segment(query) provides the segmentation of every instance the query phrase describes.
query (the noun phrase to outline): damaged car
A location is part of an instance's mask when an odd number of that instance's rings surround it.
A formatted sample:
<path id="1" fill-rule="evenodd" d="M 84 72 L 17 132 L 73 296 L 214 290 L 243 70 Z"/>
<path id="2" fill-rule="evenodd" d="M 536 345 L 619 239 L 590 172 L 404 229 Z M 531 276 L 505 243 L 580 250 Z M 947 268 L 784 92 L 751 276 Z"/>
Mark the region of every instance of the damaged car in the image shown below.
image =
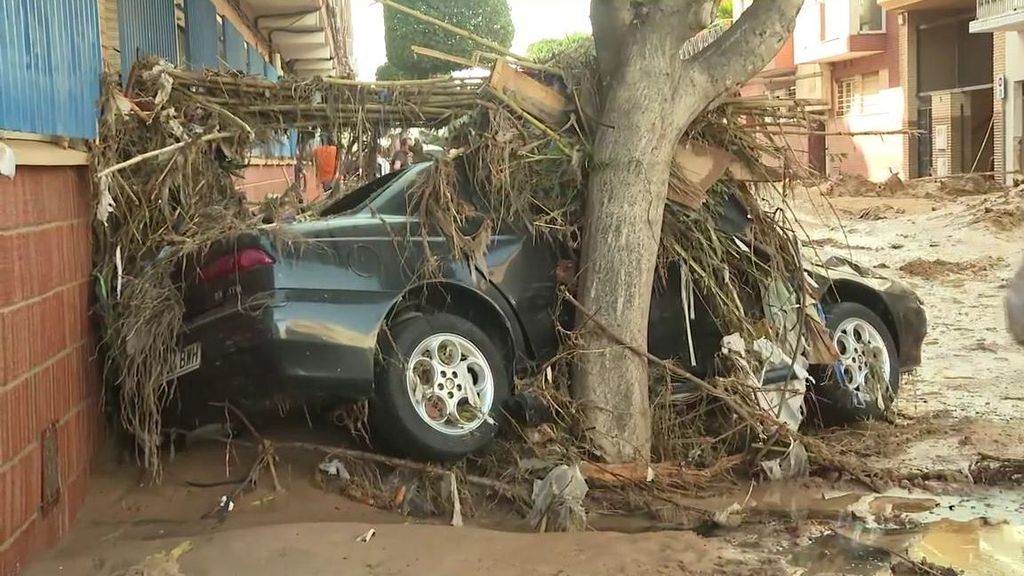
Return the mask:
<path id="1" fill-rule="evenodd" d="M 558 308 L 558 293 L 575 256 L 563 247 L 511 228 L 495 228 L 481 262 L 453 255 L 447 239 L 412 207 L 414 186 L 431 170 L 428 162 L 382 177 L 328 204 L 315 220 L 282 225 L 284 239 L 257 233 L 216 247 L 183 279 L 186 327 L 175 372 L 176 392 L 165 419 L 182 429 L 222 419 L 222 411 L 211 404 L 228 400 L 246 412 L 277 411 L 290 406 L 333 405 L 367 399 L 374 442 L 407 456 L 433 460 L 455 460 L 482 448 L 494 438 L 516 378 L 530 375 L 559 352 L 559 322 L 571 325 L 571 314 Z M 900 374 L 919 365 L 926 324 L 921 300 L 908 288 L 848 261 L 831 260 L 809 269 L 839 358 L 836 367 L 821 367 L 822 399 L 854 418 L 874 418 L 885 412 L 898 390 Z M 704 298 L 694 298 L 687 319 L 679 302 L 681 274 L 670 275 L 654 289 L 650 315 L 649 350 L 658 357 L 678 359 L 698 377 L 712 376 L 724 336 Z M 791 367 L 778 365 L 763 374 L 765 384 L 792 379 Z M 883 388 L 868 386 L 869 372 L 879 365 L 885 374 Z M 480 226 L 486 216 L 476 211 L 466 219 L 468 230 Z M 466 202 L 480 206 L 472 188 L 459 189 Z"/>

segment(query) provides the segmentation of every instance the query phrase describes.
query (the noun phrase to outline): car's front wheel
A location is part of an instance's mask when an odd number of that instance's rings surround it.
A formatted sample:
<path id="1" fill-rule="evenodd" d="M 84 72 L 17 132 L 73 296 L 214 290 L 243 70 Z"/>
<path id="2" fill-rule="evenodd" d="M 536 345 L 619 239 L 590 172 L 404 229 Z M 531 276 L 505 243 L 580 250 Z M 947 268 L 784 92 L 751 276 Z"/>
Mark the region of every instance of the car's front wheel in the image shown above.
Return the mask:
<path id="1" fill-rule="evenodd" d="M 900 381 L 899 358 L 893 337 L 879 316 L 863 305 L 849 301 L 825 306 L 826 323 L 840 358 L 820 387 L 820 395 L 825 404 L 819 406 L 828 420 L 852 421 L 881 419 L 889 416 L 898 393 Z"/>
<path id="2" fill-rule="evenodd" d="M 433 313 L 407 318 L 390 327 L 382 338 L 375 393 L 371 409 L 373 432 L 391 448 L 407 456 L 431 460 L 453 460 L 461 458 L 486 446 L 495 436 L 501 406 L 510 394 L 510 377 L 502 355 L 490 336 L 468 320 L 447 313 Z"/>

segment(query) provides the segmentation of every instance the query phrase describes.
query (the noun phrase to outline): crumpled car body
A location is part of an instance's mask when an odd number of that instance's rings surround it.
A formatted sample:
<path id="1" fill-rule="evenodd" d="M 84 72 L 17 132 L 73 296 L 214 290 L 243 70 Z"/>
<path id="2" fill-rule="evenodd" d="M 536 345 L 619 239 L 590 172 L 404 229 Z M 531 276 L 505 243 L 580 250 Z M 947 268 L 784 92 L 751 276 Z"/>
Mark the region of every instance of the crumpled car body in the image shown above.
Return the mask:
<path id="1" fill-rule="evenodd" d="M 556 355 L 560 346 L 558 325 L 571 326 L 574 310 L 557 309 L 558 291 L 565 262 L 574 258 L 564 248 L 505 224 L 495 230 L 481 262 L 453 257 L 447 239 L 410 209 L 410 191 L 431 165 L 421 164 L 384 177 L 341 198 L 316 220 L 284 226 L 283 241 L 270 235 L 252 235 L 215 248 L 193 274 L 184 273 L 186 327 L 175 372 L 176 393 L 164 421 L 183 428 L 223 419 L 223 408 L 212 405 L 228 400 L 248 412 L 318 405 L 369 398 L 374 394 L 381 339 L 389 337 L 387 327 L 418 303 L 451 310 L 484 327 L 500 343 L 511 372 L 525 377 Z M 695 298 L 689 330 L 680 301 L 681 275 L 669 273 L 655 288 L 650 313 L 649 351 L 659 357 L 678 359 L 699 377 L 712 373 L 724 337 L 703 297 Z M 919 364 L 924 314 L 916 297 L 898 285 L 863 275 L 849 265 L 816 275 L 823 297 L 856 297 L 884 307 L 900 342 L 900 364 L 906 370 Z M 472 231 L 481 223 L 471 217 L 465 226 Z"/>

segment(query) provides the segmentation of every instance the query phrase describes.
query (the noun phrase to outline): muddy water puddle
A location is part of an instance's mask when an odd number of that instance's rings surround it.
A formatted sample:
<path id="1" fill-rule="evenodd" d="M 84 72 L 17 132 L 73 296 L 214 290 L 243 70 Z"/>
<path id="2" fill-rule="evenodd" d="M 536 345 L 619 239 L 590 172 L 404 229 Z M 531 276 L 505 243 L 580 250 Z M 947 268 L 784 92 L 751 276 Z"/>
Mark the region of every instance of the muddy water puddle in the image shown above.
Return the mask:
<path id="1" fill-rule="evenodd" d="M 964 575 L 997 576 L 1024 574 L 1024 491 L 986 490 L 966 496 L 930 495 L 899 490 L 880 495 L 861 496 L 852 504 L 844 507 L 833 530 L 803 546 L 799 546 L 791 553 L 790 562 L 796 569 L 795 574 L 812 575 L 840 574 L 859 575 L 922 574 L 954 574 L 937 567 L 951 568 Z M 932 568 L 895 573 L 890 566 L 904 560 L 929 563 Z M 842 494 L 820 499 L 826 503 L 834 502 L 837 508 L 850 502 L 851 494 Z"/>

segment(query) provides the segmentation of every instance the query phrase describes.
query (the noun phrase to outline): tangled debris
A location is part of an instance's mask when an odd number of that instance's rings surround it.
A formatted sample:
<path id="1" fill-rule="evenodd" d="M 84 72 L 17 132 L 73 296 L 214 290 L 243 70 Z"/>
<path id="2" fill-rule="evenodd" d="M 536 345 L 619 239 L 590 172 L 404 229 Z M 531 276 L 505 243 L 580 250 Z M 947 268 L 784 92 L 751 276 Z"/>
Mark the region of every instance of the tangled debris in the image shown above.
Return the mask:
<path id="1" fill-rule="evenodd" d="M 233 74 L 185 72 L 155 60 L 139 60 L 123 89 L 112 81 L 106 85 L 100 142 L 92 158 L 99 191 L 96 207 L 96 277 L 102 323 L 109 405 L 117 408 L 122 425 L 140 441 L 144 466 L 160 474 L 160 415 L 173 391 L 172 370 L 184 309 L 177 283 L 214 243 L 257 229 L 287 245 L 286 233 L 266 210 L 250 211 L 232 182 L 254 149 L 279 142 L 289 129 L 321 129 L 347 136 L 350 146 L 366 157 L 375 156 L 378 138 L 392 130 L 424 125 L 445 132 L 448 152 L 416 187 L 412 205 L 447 237 L 454 255 L 481 263 L 493 230 L 509 225 L 577 249 L 583 224 L 582 197 L 587 181 L 591 123 L 597 94 L 593 50 L 564 55 L 540 68 L 522 70 L 499 58 L 491 77 L 366 83 L 326 78 L 272 81 Z M 659 281 L 680 272 L 685 302 L 702 293 L 724 329 L 739 344 L 722 350 L 726 377 L 703 381 L 676 362 L 646 355 L 664 382 L 681 379 L 696 384 L 698 393 L 677 399 L 668 387 L 655 386 L 655 458 L 666 465 L 642 479 L 623 476 L 623 485 L 647 484 L 687 492 L 729 479 L 743 465 L 748 473 L 768 460 L 765 470 L 806 472 L 807 464 L 782 460 L 787 455 L 807 453 L 815 466 L 847 471 L 868 481 L 860 465 L 820 442 L 797 435 L 804 389 L 763 390 L 757 374 L 770 357 L 781 357 L 803 367 L 822 328 L 805 276 L 795 231 L 775 193 L 755 184 L 803 177 L 809 173 L 795 158 L 785 137 L 815 121 L 796 101 L 728 99 L 696 120 L 676 151 L 659 255 Z M 544 400 L 557 422 L 539 450 L 565 461 L 585 459 L 590 454 L 565 382 L 576 334 L 565 333 L 565 352 L 534 381 L 519 384 Z M 476 209 L 454 193 L 463 177 L 475 185 L 493 218 L 469 233 L 464 226 Z M 748 304 L 765 294 L 763 310 L 751 316 Z M 563 304 L 587 314 L 566 289 Z M 608 330 L 593 320 L 583 330 Z M 317 218 L 316 206 L 298 217 Z M 435 274 L 429 259 L 423 275 Z M 526 93 L 543 93 L 543 98 L 523 98 Z"/>

